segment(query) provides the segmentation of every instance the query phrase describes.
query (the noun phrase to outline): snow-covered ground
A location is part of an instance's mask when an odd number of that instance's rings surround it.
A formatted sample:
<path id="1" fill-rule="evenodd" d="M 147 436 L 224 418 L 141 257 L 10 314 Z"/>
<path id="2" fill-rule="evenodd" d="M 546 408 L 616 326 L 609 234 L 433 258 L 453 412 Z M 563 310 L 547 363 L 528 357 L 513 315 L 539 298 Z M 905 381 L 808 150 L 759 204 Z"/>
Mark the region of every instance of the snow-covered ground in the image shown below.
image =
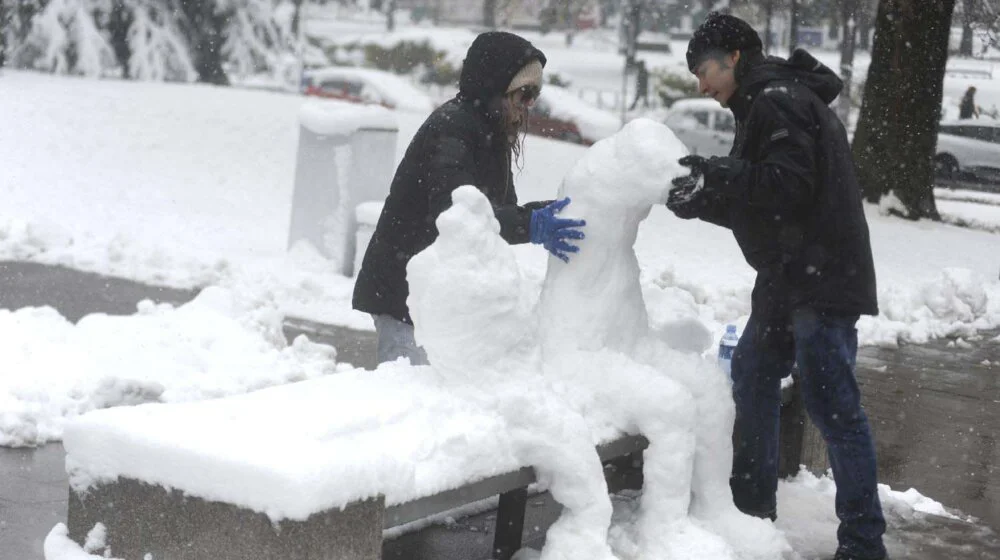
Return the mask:
<path id="1" fill-rule="evenodd" d="M 286 252 L 292 196 L 299 111 L 303 100 L 291 95 L 206 86 L 98 81 L 9 72 L 0 81 L 1 109 L 0 152 L 6 155 L 5 175 L 0 184 L 0 258 L 53 263 L 155 283 L 186 287 L 215 285 L 274 306 L 278 312 L 363 329 L 372 329 L 370 318 L 349 308 L 353 280 L 332 272 L 331 264 L 309 249 Z M 877 268 L 882 315 L 859 323 L 862 343 L 891 345 L 1000 326 L 1000 235 L 931 222 L 910 222 L 883 216 L 873 206 L 868 213 Z M 726 323 L 745 320 L 753 277 L 728 231 L 702 222 L 680 220 L 658 205 L 640 228 L 636 246 L 651 320 L 655 326 L 679 318 L 696 318 L 718 336 Z M 571 167 L 586 151 L 583 147 L 529 136 L 522 170 L 515 176 L 521 200 L 551 199 Z M 0 377 L 4 391 L 24 406 L 70 390 L 74 374 L 83 382 L 89 377 L 78 370 L 66 370 L 67 384 L 35 386 L 44 363 L 37 354 L 26 354 L 20 367 Z M 0 318 L 39 333 L 55 351 L 63 341 L 60 334 L 28 323 L 52 321 L 52 317 L 17 311 Z M 547 255 L 536 246 L 515 247 L 525 274 L 540 289 Z M 398 158 L 424 115 L 399 112 Z M 941 200 L 943 213 L 953 204 L 982 213 L 981 220 L 995 220 L 995 207 Z"/>
<path id="2" fill-rule="evenodd" d="M 141 304 L 135 315 L 124 317 L 89 316 L 74 326 L 50 309 L 0 310 L 0 342 L 9 358 L 0 374 L 0 445 L 33 445 L 62 438 L 65 420 L 91 410 L 150 401 L 191 402 L 346 372 L 331 348 L 300 340 L 288 346 L 280 336 L 281 317 L 287 314 L 362 329 L 372 329 L 369 317 L 349 309 L 353 280 L 334 273 L 331 264 L 306 247 L 287 252 L 301 98 L 293 95 L 207 86 L 95 81 L 6 71 L 0 78 L 0 153 L 6 155 L 0 189 L 0 258 L 59 264 L 163 285 L 211 287 L 192 303 L 177 307 Z M 1000 235 L 987 231 L 886 217 L 874 206 L 867 209 L 878 275 L 881 316 L 859 322 L 861 343 L 890 345 L 1000 326 Z M 698 221 L 681 221 L 657 204 L 639 228 L 635 248 L 650 325 L 658 328 L 682 321 L 719 336 L 726 323 L 746 321 L 753 277 L 728 231 Z M 561 35 L 531 36 L 550 57 L 550 69 L 565 74 L 576 87 L 612 91 L 621 84 L 620 58 L 603 34 L 583 34 L 568 48 Z M 522 170 L 515 175 L 521 201 L 553 198 L 572 168 L 587 152 L 579 146 L 529 136 Z M 804 477 L 783 486 L 783 508 L 832 512 L 829 483 Z M 528 299 L 542 294 L 548 259 L 540 247 L 512 247 Z M 942 213 L 972 221 L 985 230 L 1000 224 L 994 205 L 973 204 L 967 200 L 941 200 Z M 403 27 L 399 34 L 435 38 L 461 59 L 473 34 L 467 31 Z M 832 517 L 810 517 L 816 525 L 779 525 L 799 552 L 809 555 L 808 530 L 833 534 Z M 398 159 L 425 115 L 399 112 Z M 327 22 L 330 34 L 349 24 L 358 34 L 374 34 L 379 22 Z M 650 54 L 651 65 L 679 66 L 679 56 Z M 886 497 L 890 510 L 913 511 L 901 497 Z M 964 91 L 965 81 L 946 81 L 946 93 Z M 981 105 L 1000 88 L 980 87 Z M 822 52 L 820 58 L 835 68 L 836 56 Z M 59 547 L 59 528 L 53 531 L 52 546 Z"/>

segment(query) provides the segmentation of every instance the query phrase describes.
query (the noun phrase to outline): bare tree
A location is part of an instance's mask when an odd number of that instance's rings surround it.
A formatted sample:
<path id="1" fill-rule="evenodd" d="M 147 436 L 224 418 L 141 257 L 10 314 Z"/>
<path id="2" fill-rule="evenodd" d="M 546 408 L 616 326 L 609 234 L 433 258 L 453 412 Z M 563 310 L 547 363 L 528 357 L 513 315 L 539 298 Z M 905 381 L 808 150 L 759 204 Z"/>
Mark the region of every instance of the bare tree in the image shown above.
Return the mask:
<path id="1" fill-rule="evenodd" d="M 789 20 L 790 24 L 789 29 L 789 53 L 793 52 L 797 46 L 799 22 L 799 0 L 790 0 L 789 9 Z"/>
<path id="2" fill-rule="evenodd" d="M 897 212 L 911 219 L 927 218 L 940 219 L 933 196 L 933 160 L 935 152 L 951 20 L 956 0 L 941 0 L 929 4 L 920 0 L 881 0 L 877 15 L 874 44 L 859 124 L 854 138 L 853 151 L 866 198 L 873 203 L 892 192 L 905 208 Z"/>
<path id="3" fill-rule="evenodd" d="M 963 56 L 971 56 L 973 53 L 973 31 L 972 26 L 974 19 L 974 5 L 976 0 L 963 0 L 960 6 L 961 12 L 962 32 L 959 50 L 959 54 Z"/>
<path id="4" fill-rule="evenodd" d="M 484 27 L 491 29 L 495 28 L 496 26 L 497 0 L 483 0 L 483 23 Z"/>
<path id="5" fill-rule="evenodd" d="M 839 99 L 838 112 L 843 123 L 848 126 L 851 106 L 851 95 L 853 76 L 853 68 L 856 40 L 856 20 L 858 4 L 858 0 L 839 0 L 840 4 L 841 40 L 841 56 L 840 69 L 843 86 Z"/>

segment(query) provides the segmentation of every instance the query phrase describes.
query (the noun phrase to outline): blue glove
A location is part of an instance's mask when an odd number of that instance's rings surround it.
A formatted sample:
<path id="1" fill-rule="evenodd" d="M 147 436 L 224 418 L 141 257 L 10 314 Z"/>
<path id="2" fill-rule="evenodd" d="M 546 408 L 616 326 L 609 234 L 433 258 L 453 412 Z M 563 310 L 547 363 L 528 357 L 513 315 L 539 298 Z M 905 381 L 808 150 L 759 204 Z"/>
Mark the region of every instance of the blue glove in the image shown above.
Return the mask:
<path id="1" fill-rule="evenodd" d="M 584 239 L 584 233 L 578 229 L 586 225 L 586 221 L 561 218 L 554 216 L 570 203 L 570 199 L 567 197 L 532 212 L 530 223 L 530 242 L 537 244 L 541 244 L 552 254 L 565 262 L 569 262 L 569 253 L 577 253 L 580 247 L 570 244 L 567 240 L 577 240 Z"/>

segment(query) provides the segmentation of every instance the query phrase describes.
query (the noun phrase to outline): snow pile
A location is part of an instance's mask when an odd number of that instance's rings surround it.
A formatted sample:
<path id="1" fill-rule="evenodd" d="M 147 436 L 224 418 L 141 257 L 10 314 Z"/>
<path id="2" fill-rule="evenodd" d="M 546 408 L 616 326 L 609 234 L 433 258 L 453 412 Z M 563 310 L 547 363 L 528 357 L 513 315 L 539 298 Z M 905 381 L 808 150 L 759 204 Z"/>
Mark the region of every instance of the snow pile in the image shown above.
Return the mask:
<path id="1" fill-rule="evenodd" d="M 891 286 L 880 290 L 880 315 L 876 317 L 862 317 L 858 324 L 859 337 L 869 343 L 893 346 L 900 340 L 916 343 L 923 343 L 938 337 L 974 334 L 979 329 L 985 330 L 995 328 L 1000 322 L 1000 282 L 991 282 L 978 273 L 964 268 L 944 268 L 936 279 L 926 281 L 914 287 L 901 287 Z"/>
<path id="2" fill-rule="evenodd" d="M 787 536 L 795 551 L 805 558 L 822 558 L 837 547 L 836 535 L 839 522 L 836 516 L 835 500 L 836 486 L 829 471 L 825 476 L 818 477 L 803 469 L 799 474 L 788 480 L 779 481 L 778 496 L 778 509 L 779 515 L 776 525 Z M 892 558 L 907 558 L 909 551 L 897 550 L 892 527 L 903 526 L 928 515 L 957 519 L 938 502 L 922 495 L 912 488 L 904 492 L 894 491 L 886 484 L 879 484 L 879 495 L 887 521 L 886 545 Z"/>
<path id="3" fill-rule="evenodd" d="M 93 313 L 74 326 L 50 308 L 25 308 L 15 312 L 0 309 L 0 340 L 4 341 L 5 368 L 0 375 L 0 446 L 28 446 L 61 439 L 66 420 L 95 409 L 151 402 L 186 402 L 230 395 L 328 374 L 336 371 L 333 348 L 300 338 L 286 346 L 281 329 L 282 316 L 273 304 L 249 294 L 209 287 L 193 301 L 178 308 L 146 302 L 139 304 L 136 316 L 116 317 Z"/>

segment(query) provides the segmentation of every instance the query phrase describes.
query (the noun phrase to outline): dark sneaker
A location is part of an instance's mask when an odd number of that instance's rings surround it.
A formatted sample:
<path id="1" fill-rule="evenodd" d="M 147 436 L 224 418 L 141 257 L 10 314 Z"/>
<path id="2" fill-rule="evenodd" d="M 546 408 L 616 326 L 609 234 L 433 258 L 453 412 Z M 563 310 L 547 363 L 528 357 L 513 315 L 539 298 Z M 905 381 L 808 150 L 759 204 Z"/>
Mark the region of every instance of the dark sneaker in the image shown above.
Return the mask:
<path id="1" fill-rule="evenodd" d="M 856 555 L 853 553 L 841 550 L 838 550 L 834 556 L 832 560 L 889 560 L 888 556 L 884 555 L 877 557 L 865 557 Z"/>
<path id="2" fill-rule="evenodd" d="M 764 512 L 760 511 L 744 510 L 739 510 L 743 513 L 750 516 L 757 517 L 763 519 L 768 519 L 775 523 L 777 517 L 776 515 L 776 511 L 774 510 Z"/>

